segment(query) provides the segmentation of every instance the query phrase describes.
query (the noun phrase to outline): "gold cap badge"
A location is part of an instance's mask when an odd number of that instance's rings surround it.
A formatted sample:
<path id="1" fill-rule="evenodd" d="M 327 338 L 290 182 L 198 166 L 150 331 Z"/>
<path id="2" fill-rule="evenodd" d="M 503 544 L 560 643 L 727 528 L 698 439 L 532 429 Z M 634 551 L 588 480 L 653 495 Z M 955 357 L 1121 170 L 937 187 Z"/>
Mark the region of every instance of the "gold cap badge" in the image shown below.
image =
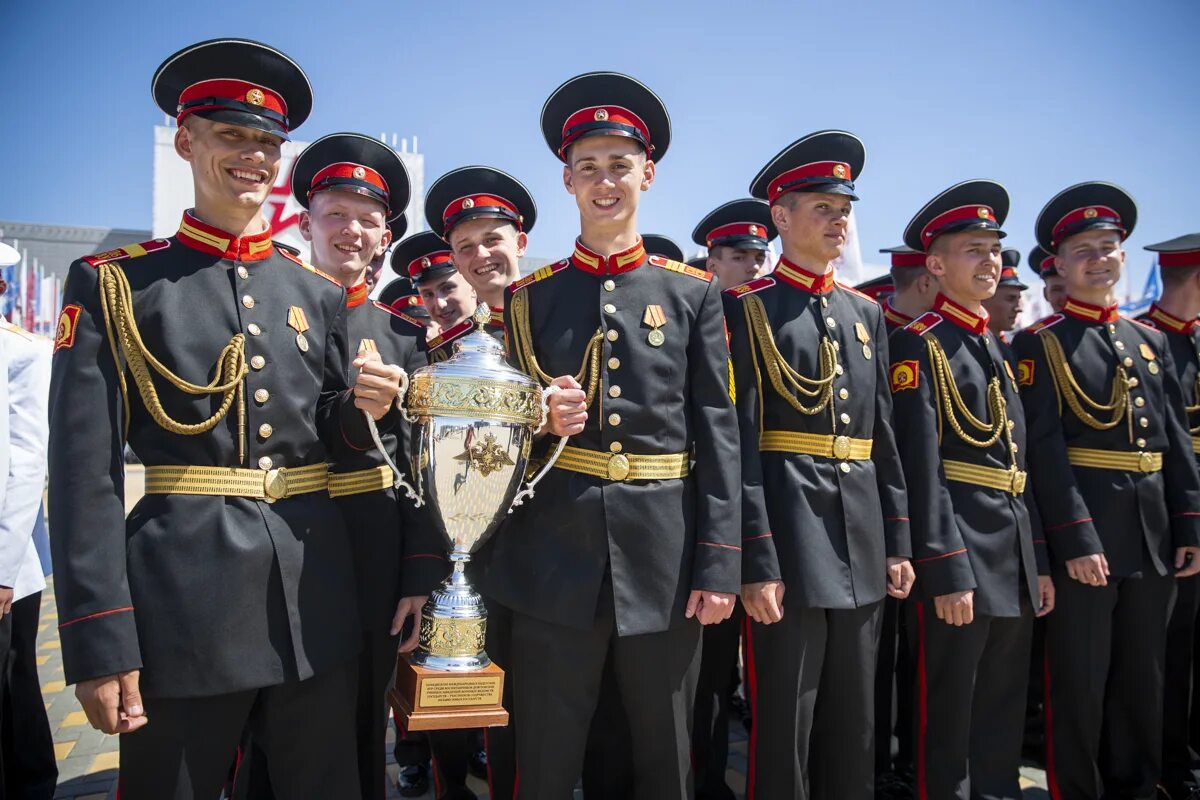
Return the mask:
<path id="1" fill-rule="evenodd" d="M 1094 208 L 1087 208 L 1083 215 L 1085 219 L 1095 219 L 1098 215 L 1098 211 Z"/>
<path id="2" fill-rule="evenodd" d="M 753 236 L 757 236 L 761 235 L 760 230 L 758 226 L 753 224 L 749 226 L 749 233 Z"/>
<path id="3" fill-rule="evenodd" d="M 352 175 L 355 179 L 361 179 L 365 177 L 366 172 L 364 168 L 360 166 L 354 168 Z"/>
<path id="4" fill-rule="evenodd" d="M 420 261 L 421 268 L 428 268 L 431 264 L 431 260 L 427 257 L 422 257 Z"/>
<path id="5" fill-rule="evenodd" d="M 832 171 L 834 176 L 840 179 L 845 179 L 847 176 L 847 170 L 844 164 L 838 164 L 834 166 Z"/>
<path id="6" fill-rule="evenodd" d="M 606 121 L 609 117 L 608 113 L 606 109 L 600 108 L 595 111 L 594 116 L 594 121 Z"/>
<path id="7" fill-rule="evenodd" d="M 980 206 L 977 210 L 978 218 L 984 219 L 988 219 L 991 215 L 991 211 L 988 207 Z"/>
<path id="8" fill-rule="evenodd" d="M 259 89 L 255 88 L 248 91 L 245 96 L 245 101 L 249 104 L 258 106 L 262 106 L 265 100 L 264 93 Z"/>
<path id="9" fill-rule="evenodd" d="M 473 199 L 469 198 L 464 199 L 462 203 L 462 209 L 469 209 L 473 208 L 475 204 Z"/>

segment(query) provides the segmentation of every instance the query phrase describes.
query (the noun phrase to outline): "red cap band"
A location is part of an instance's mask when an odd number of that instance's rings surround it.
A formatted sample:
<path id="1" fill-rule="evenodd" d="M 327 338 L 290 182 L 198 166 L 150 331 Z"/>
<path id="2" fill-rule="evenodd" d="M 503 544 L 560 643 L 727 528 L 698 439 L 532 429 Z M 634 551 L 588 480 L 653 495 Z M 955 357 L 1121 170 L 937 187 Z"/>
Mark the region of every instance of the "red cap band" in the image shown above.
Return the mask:
<path id="1" fill-rule="evenodd" d="M 389 194 L 388 185 L 381 175 L 370 167 L 350 162 L 339 162 L 326 166 L 314 175 L 308 194 L 309 201 L 316 193 L 339 186 L 358 186 L 377 196 L 387 205 Z"/>
<path id="2" fill-rule="evenodd" d="M 446 206 L 442 215 L 445 236 L 453 226 L 464 219 L 476 216 L 496 216 L 511 220 L 517 225 L 518 230 L 522 229 L 523 218 L 516 206 L 502 197 L 486 194 L 473 194 L 456 199 Z"/>
<path id="3" fill-rule="evenodd" d="M 1174 252 L 1169 253 L 1163 252 L 1158 253 L 1158 261 L 1160 267 L 1187 267 L 1200 265 L 1200 250 L 1194 250 L 1190 251 Z"/>
<path id="4" fill-rule="evenodd" d="M 567 118 L 562 129 L 562 140 L 558 150 L 560 158 L 568 146 L 582 136 L 593 131 L 606 130 L 617 135 L 627 135 L 639 140 L 650 154 L 653 150 L 648 127 L 642 119 L 630 110 L 620 106 L 604 105 L 581 109 Z"/>
<path id="5" fill-rule="evenodd" d="M 1061 241 L 1081 227 L 1089 223 L 1104 222 L 1114 225 L 1121 233 L 1123 238 L 1126 232 L 1119 214 L 1112 208 L 1105 206 L 1088 206 L 1076 209 L 1063 216 L 1054 226 L 1052 236 L 1051 246 L 1056 248 Z"/>
<path id="6" fill-rule="evenodd" d="M 830 182 L 826 179 L 832 179 L 836 182 L 852 183 L 853 178 L 850 165 L 843 162 L 821 161 L 802 165 L 782 173 L 769 183 L 768 190 L 768 199 L 772 204 L 782 195 L 802 185 L 817 182 L 819 178 L 824 182 Z"/>
<path id="7" fill-rule="evenodd" d="M 198 82 L 184 89 L 180 96 L 177 113 L 177 123 L 182 121 L 187 115 L 201 111 L 219 109 L 247 110 L 243 106 L 257 107 L 266 112 L 263 116 L 278 117 L 286 132 L 287 126 L 287 107 L 281 95 L 268 88 L 244 81 L 233 79 L 212 79 Z M 230 101 L 239 105 L 227 104 L 221 101 Z"/>
<path id="8" fill-rule="evenodd" d="M 707 246 L 711 247 L 717 240 L 735 237 L 754 237 L 767 240 L 767 229 L 760 224 L 747 222 L 734 222 L 716 228 L 709 232 L 706 237 Z"/>
<path id="9" fill-rule="evenodd" d="M 926 262 L 926 253 L 922 252 L 893 252 L 891 255 L 891 268 L 925 267 Z"/>
<path id="10" fill-rule="evenodd" d="M 926 249 L 938 234 L 948 227 L 957 223 L 973 222 L 989 222 L 998 227 L 994 211 L 990 206 L 972 204 L 951 209 L 933 218 L 923 229 L 921 233 L 921 239 Z"/>
<path id="11" fill-rule="evenodd" d="M 437 266 L 452 265 L 450 251 L 438 251 L 413 260 L 409 264 L 407 268 L 409 276 L 415 280 L 419 278 L 424 271 Z"/>

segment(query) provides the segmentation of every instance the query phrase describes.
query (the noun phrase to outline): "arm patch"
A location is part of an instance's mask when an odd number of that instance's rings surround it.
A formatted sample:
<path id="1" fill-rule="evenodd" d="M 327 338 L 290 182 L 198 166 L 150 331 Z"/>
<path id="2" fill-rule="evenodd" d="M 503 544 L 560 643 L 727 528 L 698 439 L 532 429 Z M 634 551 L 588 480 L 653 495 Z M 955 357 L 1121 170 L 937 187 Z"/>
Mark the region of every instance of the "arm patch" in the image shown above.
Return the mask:
<path id="1" fill-rule="evenodd" d="M 906 390 L 919 388 L 919 363 L 915 360 L 903 360 L 890 365 L 890 380 L 891 390 L 893 394 Z"/>

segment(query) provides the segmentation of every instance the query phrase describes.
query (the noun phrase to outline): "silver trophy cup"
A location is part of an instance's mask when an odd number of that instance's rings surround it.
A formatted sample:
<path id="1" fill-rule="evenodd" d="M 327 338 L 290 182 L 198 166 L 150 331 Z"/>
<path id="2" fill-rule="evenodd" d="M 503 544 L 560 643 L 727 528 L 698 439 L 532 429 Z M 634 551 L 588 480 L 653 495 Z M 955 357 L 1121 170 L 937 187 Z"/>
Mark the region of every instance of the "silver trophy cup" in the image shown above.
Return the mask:
<path id="1" fill-rule="evenodd" d="M 491 663 L 485 651 L 486 607 L 466 577 L 465 567 L 473 554 L 489 539 L 512 507 L 521 503 L 556 460 L 566 439 L 561 439 L 551 457 L 529 484 L 522 489 L 533 439 L 548 420 L 547 399 L 557 388 L 542 389 L 535 380 L 505 363 L 503 346 L 483 331 L 491 311 L 482 303 L 473 316 L 478 328 L 456 344 L 455 354 L 445 361 L 416 370 L 409 381 L 403 402 L 406 417 L 412 422 L 412 470 L 417 486 L 407 487 L 419 506 L 428 502 L 434 520 L 448 544 L 453 571 L 431 595 L 422 612 L 418 646 L 411 661 L 429 669 L 463 672 L 481 669 Z"/>

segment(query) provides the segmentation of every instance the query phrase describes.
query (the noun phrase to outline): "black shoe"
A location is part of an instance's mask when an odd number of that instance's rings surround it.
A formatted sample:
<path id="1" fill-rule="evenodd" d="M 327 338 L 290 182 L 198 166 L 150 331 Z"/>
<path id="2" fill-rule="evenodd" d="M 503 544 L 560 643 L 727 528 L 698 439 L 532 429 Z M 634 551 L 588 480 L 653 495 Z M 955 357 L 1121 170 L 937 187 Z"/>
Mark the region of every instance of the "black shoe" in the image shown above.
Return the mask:
<path id="1" fill-rule="evenodd" d="M 915 793 L 913 783 L 900 773 L 894 772 L 887 772 L 877 777 L 876 781 L 875 796 L 877 800 L 913 800 Z"/>
<path id="2" fill-rule="evenodd" d="M 428 762 L 401 767 L 396 781 L 399 794 L 403 797 L 419 797 L 427 793 L 429 789 L 429 776 L 430 768 Z"/>
<path id="3" fill-rule="evenodd" d="M 470 774 L 482 780 L 488 780 L 488 762 L 486 749 L 481 749 L 472 753 L 469 758 L 468 767 Z"/>

